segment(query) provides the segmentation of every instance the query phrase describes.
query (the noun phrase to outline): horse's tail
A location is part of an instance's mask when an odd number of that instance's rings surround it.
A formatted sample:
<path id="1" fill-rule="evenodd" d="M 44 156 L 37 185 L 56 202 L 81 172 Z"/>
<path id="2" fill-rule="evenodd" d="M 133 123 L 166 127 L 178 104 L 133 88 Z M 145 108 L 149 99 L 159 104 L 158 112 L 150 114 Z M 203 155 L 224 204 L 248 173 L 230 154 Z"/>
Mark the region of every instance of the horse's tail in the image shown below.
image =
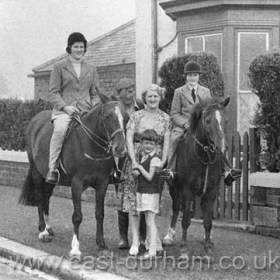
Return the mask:
<path id="1" fill-rule="evenodd" d="M 19 198 L 18 203 L 23 205 L 30 206 L 37 206 L 36 200 L 35 197 L 35 185 L 34 180 L 32 174 L 32 170 L 33 169 L 29 168 L 28 173 L 26 177 L 25 181 L 22 188 L 22 191 Z"/>

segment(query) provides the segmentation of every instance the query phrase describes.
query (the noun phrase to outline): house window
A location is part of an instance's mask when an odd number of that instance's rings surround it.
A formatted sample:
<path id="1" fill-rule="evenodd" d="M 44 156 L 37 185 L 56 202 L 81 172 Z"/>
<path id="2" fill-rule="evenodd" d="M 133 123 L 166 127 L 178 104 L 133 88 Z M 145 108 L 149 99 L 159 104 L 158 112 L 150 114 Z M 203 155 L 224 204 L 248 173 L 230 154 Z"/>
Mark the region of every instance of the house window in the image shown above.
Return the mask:
<path id="1" fill-rule="evenodd" d="M 217 59 L 220 66 L 221 68 L 222 64 L 222 34 L 209 34 L 207 35 L 196 36 L 190 37 L 186 37 L 185 40 L 185 51 L 186 53 L 199 52 L 206 52 L 214 54 Z"/>
<path id="2" fill-rule="evenodd" d="M 248 77 L 249 67 L 251 63 L 257 56 L 266 52 L 269 48 L 269 34 L 266 32 L 239 32 L 238 35 L 238 92 L 245 92 L 243 91 L 249 92 Z"/>

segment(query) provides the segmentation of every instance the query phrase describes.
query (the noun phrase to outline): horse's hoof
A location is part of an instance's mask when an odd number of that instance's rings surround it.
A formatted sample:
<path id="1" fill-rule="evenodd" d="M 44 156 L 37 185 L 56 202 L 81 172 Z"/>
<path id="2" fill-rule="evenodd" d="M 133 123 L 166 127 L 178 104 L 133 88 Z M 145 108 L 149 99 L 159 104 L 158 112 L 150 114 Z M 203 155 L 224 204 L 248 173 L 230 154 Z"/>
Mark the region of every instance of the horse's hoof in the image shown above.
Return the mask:
<path id="1" fill-rule="evenodd" d="M 209 247 L 207 247 L 203 250 L 205 250 L 205 259 L 204 257 L 205 262 L 212 264 L 215 262 L 215 258 L 214 256 L 213 249 Z"/>
<path id="2" fill-rule="evenodd" d="M 99 257 L 103 257 L 109 259 L 111 259 L 113 255 L 111 251 L 107 249 L 102 249 L 104 250 L 98 250 L 97 255 Z"/>
<path id="3" fill-rule="evenodd" d="M 190 259 L 190 255 L 189 251 L 187 247 L 182 247 L 180 250 L 180 255 L 178 259 L 179 261 L 184 260 L 188 260 Z"/>
<path id="4" fill-rule="evenodd" d="M 203 263 L 210 264 L 216 263 L 215 262 L 215 257 L 212 255 L 208 254 L 207 253 L 203 259 Z"/>
<path id="5" fill-rule="evenodd" d="M 51 242 L 52 240 L 52 238 L 46 230 L 42 232 L 40 232 L 38 237 L 39 241 L 43 242 L 44 243 Z"/>
<path id="6" fill-rule="evenodd" d="M 169 227 L 169 228 L 166 235 L 163 240 L 163 242 L 162 242 L 164 246 L 169 246 L 173 245 L 174 241 L 174 237 L 176 232 L 175 231 L 173 228 Z"/>
<path id="7" fill-rule="evenodd" d="M 43 242 L 44 243 L 52 242 L 52 237 L 44 235 L 44 237 L 43 235 L 40 239 L 39 237 L 39 241 Z"/>
<path id="8" fill-rule="evenodd" d="M 69 258 L 72 264 L 73 263 L 81 263 L 82 261 L 82 254 L 72 254 L 70 251 L 69 256 Z"/>
<path id="9" fill-rule="evenodd" d="M 212 264 L 215 262 L 214 251 L 213 252 L 214 246 L 215 245 L 211 242 L 207 242 L 204 246 L 205 258 L 204 257 L 205 262 Z"/>
<path id="10" fill-rule="evenodd" d="M 54 230 L 53 232 L 52 228 L 48 228 L 47 230 L 50 236 L 54 236 Z"/>
<path id="11" fill-rule="evenodd" d="M 164 246 L 172 246 L 173 244 L 173 240 L 172 240 L 168 238 L 164 238 L 162 244 Z"/>
<path id="12" fill-rule="evenodd" d="M 178 261 L 189 261 L 190 257 L 188 253 L 180 253 L 180 256 L 178 257 Z"/>

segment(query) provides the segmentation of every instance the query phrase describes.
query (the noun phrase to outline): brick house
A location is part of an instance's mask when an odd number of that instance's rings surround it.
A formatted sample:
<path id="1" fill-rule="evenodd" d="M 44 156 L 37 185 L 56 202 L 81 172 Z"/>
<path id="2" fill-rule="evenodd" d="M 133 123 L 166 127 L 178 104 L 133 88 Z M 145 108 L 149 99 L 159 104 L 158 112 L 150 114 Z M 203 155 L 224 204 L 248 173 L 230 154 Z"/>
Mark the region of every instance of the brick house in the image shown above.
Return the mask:
<path id="1" fill-rule="evenodd" d="M 248 82 L 248 72 L 250 64 L 256 56 L 263 54 L 274 49 L 279 48 L 280 30 L 280 23 L 279 19 L 280 9 L 280 0 L 215 0 L 208 1 L 196 0 L 166 0 L 160 2 L 160 6 L 165 12 L 176 24 L 176 28 L 178 36 L 178 55 L 183 55 L 190 52 L 197 52 L 204 51 L 213 53 L 217 57 L 220 64 L 224 79 L 225 85 L 225 95 L 230 96 L 231 100 L 229 109 L 231 128 L 243 132 L 247 131 L 255 111 L 255 106 L 258 101 L 257 96 L 251 92 Z"/>
<path id="2" fill-rule="evenodd" d="M 99 77 L 100 87 L 106 92 L 110 94 L 115 90 L 115 86 L 119 79 L 123 77 L 126 77 L 135 79 L 135 19 L 127 23 L 122 25 L 99 37 L 88 42 L 87 47 L 87 51 L 84 57 L 85 61 L 96 66 Z M 32 69 L 34 73 L 28 76 L 34 78 L 35 91 L 34 98 L 37 99 L 43 99 L 48 100 L 48 92 L 50 76 L 52 69 L 54 63 L 63 59 L 69 55 L 66 53 Z"/>

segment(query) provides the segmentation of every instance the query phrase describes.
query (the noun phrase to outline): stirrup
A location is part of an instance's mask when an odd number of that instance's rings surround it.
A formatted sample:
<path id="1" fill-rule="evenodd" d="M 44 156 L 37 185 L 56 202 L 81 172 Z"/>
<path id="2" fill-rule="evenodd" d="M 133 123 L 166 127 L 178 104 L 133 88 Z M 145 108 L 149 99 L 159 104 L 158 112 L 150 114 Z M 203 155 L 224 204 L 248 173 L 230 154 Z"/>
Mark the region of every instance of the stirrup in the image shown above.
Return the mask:
<path id="1" fill-rule="evenodd" d="M 46 177 L 46 183 L 51 183 L 49 184 L 57 185 L 59 183 L 60 179 L 60 173 L 58 169 L 57 168 L 55 169 L 51 172 L 50 173 L 50 169 Z M 56 173 L 56 175 L 52 174 L 54 176 L 50 176 L 51 173 Z"/>

